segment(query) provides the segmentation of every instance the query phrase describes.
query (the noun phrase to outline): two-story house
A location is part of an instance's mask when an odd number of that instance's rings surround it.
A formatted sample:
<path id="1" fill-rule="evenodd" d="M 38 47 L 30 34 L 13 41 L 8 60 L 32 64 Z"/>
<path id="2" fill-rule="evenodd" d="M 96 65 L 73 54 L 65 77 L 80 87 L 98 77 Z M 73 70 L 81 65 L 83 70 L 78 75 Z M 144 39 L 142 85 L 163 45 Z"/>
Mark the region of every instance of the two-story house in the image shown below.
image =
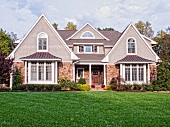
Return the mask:
<path id="1" fill-rule="evenodd" d="M 112 79 L 119 77 L 124 80 L 127 84 L 137 83 L 141 84 L 150 82 L 154 76 L 155 68 L 159 58 L 152 48 L 152 44 L 157 43 L 150 39 L 140 34 L 136 28 L 131 22 L 122 33 L 115 31 L 99 31 L 92 26 L 88 23 L 78 30 L 55 30 L 43 13 L 17 46 L 14 50 L 9 56 L 14 58 L 14 67 L 18 67 L 21 72 L 23 76 L 23 84 L 58 84 L 58 77 L 68 77 L 70 80 L 75 81 L 82 77 L 85 78 L 88 84 L 103 84 L 108 85 Z"/>

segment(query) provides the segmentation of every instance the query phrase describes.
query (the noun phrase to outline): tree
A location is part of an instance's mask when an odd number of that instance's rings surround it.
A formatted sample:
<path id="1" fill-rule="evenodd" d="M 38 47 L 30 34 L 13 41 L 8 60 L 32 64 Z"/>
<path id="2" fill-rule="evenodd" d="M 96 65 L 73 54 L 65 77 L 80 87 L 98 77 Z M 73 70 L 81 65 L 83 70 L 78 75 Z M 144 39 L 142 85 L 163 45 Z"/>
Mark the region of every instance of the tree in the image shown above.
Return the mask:
<path id="1" fill-rule="evenodd" d="M 15 69 L 13 81 L 13 85 L 14 87 L 19 85 L 22 84 L 22 77 L 20 72 L 18 68 L 16 67 Z"/>
<path id="2" fill-rule="evenodd" d="M 159 65 L 157 69 L 157 80 L 158 82 L 156 83 L 160 85 L 158 86 L 165 87 L 170 87 L 170 34 L 167 33 L 167 32 L 160 30 L 162 31 L 159 31 L 154 39 L 154 40 L 158 42 L 158 43 L 154 48 L 154 49 L 162 61 Z"/>
<path id="3" fill-rule="evenodd" d="M 6 59 L 6 54 L 2 52 L 0 52 L 0 84 L 2 84 L 7 83 L 10 78 L 10 73 L 12 72 L 12 68 L 11 68 L 13 64 L 13 59 L 11 58 Z"/>
<path id="4" fill-rule="evenodd" d="M 51 25 L 56 29 L 54 30 L 58 30 L 58 24 L 54 23 Z"/>
<path id="5" fill-rule="evenodd" d="M 68 22 L 66 27 L 63 29 L 68 30 L 77 30 L 77 25 L 73 24 L 72 22 Z"/>
<path id="6" fill-rule="evenodd" d="M 6 33 L 7 32 L 2 30 L 4 29 L 0 29 L 0 51 L 6 54 L 5 55 L 5 56 L 9 55 L 10 52 L 14 49 L 14 45 L 13 41 L 15 40 L 11 39 L 11 35 Z"/>
<path id="7" fill-rule="evenodd" d="M 139 21 L 139 22 L 135 24 L 136 28 L 138 29 L 141 34 L 147 37 L 152 38 L 154 34 L 154 30 L 153 32 L 151 25 L 148 21 L 145 23 L 141 21 Z"/>

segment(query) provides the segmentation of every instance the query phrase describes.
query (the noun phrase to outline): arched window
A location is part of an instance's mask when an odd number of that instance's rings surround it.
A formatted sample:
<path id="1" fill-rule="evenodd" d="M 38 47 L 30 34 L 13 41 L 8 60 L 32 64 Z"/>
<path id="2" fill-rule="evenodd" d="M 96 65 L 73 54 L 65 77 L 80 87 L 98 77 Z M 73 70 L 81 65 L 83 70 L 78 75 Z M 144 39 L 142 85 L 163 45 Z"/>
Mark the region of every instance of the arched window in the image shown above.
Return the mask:
<path id="1" fill-rule="evenodd" d="M 37 51 L 43 52 L 41 51 L 47 51 L 48 49 L 48 35 L 46 33 L 42 32 L 38 34 L 37 39 Z"/>
<path id="2" fill-rule="evenodd" d="M 92 32 L 88 31 L 84 32 L 81 36 L 83 38 L 94 38 L 94 36 Z"/>
<path id="3" fill-rule="evenodd" d="M 128 42 L 128 53 L 136 53 L 136 42 L 134 38 L 129 38 L 127 44 Z"/>

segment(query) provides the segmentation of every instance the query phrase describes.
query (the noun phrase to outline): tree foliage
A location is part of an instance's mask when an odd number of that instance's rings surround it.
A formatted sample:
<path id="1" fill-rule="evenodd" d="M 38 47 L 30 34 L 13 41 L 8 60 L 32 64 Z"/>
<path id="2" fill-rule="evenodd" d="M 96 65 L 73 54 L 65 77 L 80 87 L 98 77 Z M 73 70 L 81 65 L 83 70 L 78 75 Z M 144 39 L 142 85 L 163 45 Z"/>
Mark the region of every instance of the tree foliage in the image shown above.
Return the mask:
<path id="1" fill-rule="evenodd" d="M 10 73 L 12 72 L 12 68 L 11 68 L 13 64 L 13 59 L 10 58 L 6 59 L 6 54 L 0 51 L 0 84 L 6 83 L 9 79 L 10 77 Z"/>
<path id="2" fill-rule="evenodd" d="M 20 72 L 18 68 L 16 67 L 15 69 L 13 81 L 13 86 L 18 86 L 18 85 L 22 84 L 22 77 Z"/>
<path id="3" fill-rule="evenodd" d="M 54 23 L 51 25 L 56 29 L 54 30 L 58 30 L 58 24 Z"/>
<path id="4" fill-rule="evenodd" d="M 160 58 L 162 62 L 159 65 L 157 69 L 157 76 L 158 76 L 157 78 L 158 84 L 164 87 L 167 87 L 167 85 L 170 85 L 170 34 L 166 32 L 161 30 L 162 31 L 159 31 L 154 39 L 154 40 L 158 42 L 158 43 L 154 48 L 155 52 L 157 53 Z"/>
<path id="5" fill-rule="evenodd" d="M 145 23 L 141 21 L 139 21 L 139 22 L 135 24 L 136 28 L 138 29 L 141 34 L 147 37 L 152 38 L 154 34 L 154 30 L 153 32 L 151 25 L 148 21 Z"/>
<path id="6" fill-rule="evenodd" d="M 17 38 L 16 37 L 17 36 L 12 32 L 11 31 L 11 35 L 6 33 L 7 32 L 2 30 L 4 29 L 0 29 L 0 51 L 6 54 L 5 55 L 5 56 L 9 55 L 10 52 L 14 49 L 14 45 L 13 41 L 15 41 L 13 39 Z M 15 38 L 12 39 L 11 36 Z"/>
<path id="7" fill-rule="evenodd" d="M 77 30 L 77 25 L 73 24 L 73 22 L 68 22 L 66 27 L 63 29 L 68 30 Z"/>
<path id="8" fill-rule="evenodd" d="M 102 28 L 97 28 L 97 30 L 102 31 L 100 30 L 109 31 L 115 31 L 114 28 L 108 27 L 110 28 L 106 28 L 100 29 Z"/>

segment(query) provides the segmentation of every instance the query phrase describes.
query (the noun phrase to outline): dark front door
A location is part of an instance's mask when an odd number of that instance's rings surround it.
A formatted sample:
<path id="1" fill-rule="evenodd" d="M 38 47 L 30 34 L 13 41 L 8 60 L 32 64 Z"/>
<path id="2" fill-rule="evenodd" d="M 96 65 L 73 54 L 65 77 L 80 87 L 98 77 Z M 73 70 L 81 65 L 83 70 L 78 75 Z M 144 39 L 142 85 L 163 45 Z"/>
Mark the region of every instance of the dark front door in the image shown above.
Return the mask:
<path id="1" fill-rule="evenodd" d="M 99 66 L 92 66 L 92 84 L 97 85 L 98 85 L 102 84 L 104 80 L 103 77 L 103 66 L 101 65 Z"/>

